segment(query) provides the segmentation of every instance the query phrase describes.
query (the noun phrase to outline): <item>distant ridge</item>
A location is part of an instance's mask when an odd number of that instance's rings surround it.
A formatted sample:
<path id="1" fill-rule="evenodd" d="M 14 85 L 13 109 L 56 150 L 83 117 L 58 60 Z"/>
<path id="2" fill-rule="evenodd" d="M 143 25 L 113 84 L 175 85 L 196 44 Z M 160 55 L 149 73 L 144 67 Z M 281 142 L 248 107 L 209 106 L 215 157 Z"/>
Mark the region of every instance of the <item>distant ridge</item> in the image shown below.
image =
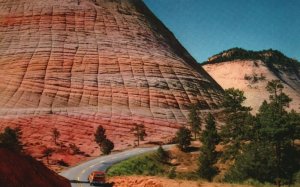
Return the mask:
<path id="1" fill-rule="evenodd" d="M 204 69 L 225 89 L 233 87 L 243 90 L 248 98 L 246 104 L 253 107 L 255 112 L 257 111 L 259 106 L 263 100 L 268 99 L 268 94 L 265 89 L 266 82 L 274 79 L 280 80 L 285 86 L 285 91 L 293 100 L 290 108 L 299 111 L 300 103 L 300 63 L 295 59 L 289 58 L 280 51 L 271 49 L 259 51 L 253 51 L 240 48 L 233 48 L 224 51 L 211 57 L 206 61 L 201 64 Z"/>

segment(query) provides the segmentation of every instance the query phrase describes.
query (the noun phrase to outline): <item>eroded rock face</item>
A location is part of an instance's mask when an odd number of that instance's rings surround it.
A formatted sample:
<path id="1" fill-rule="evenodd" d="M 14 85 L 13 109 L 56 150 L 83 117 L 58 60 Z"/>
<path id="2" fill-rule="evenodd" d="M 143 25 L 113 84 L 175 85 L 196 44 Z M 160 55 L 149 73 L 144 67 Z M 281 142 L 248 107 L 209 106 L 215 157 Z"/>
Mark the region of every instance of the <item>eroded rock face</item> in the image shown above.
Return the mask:
<path id="1" fill-rule="evenodd" d="M 211 57 L 209 60 L 203 67 L 224 89 L 232 88 L 233 87 L 244 91 L 246 98 L 245 105 L 253 108 L 253 113 L 257 113 L 263 101 L 269 99 L 269 93 L 266 89 L 268 81 L 275 80 L 280 80 L 284 87 L 283 91 L 293 99 L 289 106 L 288 110 L 294 110 L 300 113 L 300 64 L 293 59 L 288 58 L 280 52 L 271 50 L 261 51 L 248 51 L 241 49 L 231 49 L 227 51 Z M 251 58 L 247 59 L 249 54 L 252 54 Z M 244 55 L 234 54 L 238 52 Z"/>
<path id="2" fill-rule="evenodd" d="M 195 61 L 168 30 L 147 8 L 142 1 L 135 0 L 0 0 L 0 126 L 20 126 L 23 131 L 23 138 L 29 148 L 35 148 L 51 142 L 51 129 L 55 127 L 61 132 L 60 142 L 67 143 L 74 143 L 84 151 L 90 154 L 98 154 L 93 134 L 97 125 L 103 125 L 107 130 L 108 136 L 116 143 L 116 147 L 122 147 L 132 144 L 132 134 L 128 132 L 135 123 L 143 123 L 146 127 L 149 140 L 167 140 L 179 126 L 187 123 L 187 106 L 193 102 L 200 102 L 204 110 L 215 109 L 220 100 L 222 89 Z"/>

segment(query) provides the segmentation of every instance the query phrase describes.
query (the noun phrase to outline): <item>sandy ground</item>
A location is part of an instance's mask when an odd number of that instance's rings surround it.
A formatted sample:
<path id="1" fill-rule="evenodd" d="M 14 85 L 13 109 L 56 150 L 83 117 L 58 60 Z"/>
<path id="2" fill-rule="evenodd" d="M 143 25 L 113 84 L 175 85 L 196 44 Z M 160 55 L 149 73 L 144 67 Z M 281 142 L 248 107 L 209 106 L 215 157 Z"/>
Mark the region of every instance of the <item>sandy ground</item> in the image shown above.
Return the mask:
<path id="1" fill-rule="evenodd" d="M 177 180 L 169 179 L 160 177 L 148 176 L 149 177 L 141 176 L 129 176 L 127 177 L 114 177 L 109 179 L 109 183 L 110 182 L 114 183 L 114 187 L 166 187 L 239 187 L 237 186 L 246 187 L 251 187 L 247 185 L 246 185 L 224 184 L 226 183 L 211 183 L 203 181 L 197 181 Z"/>

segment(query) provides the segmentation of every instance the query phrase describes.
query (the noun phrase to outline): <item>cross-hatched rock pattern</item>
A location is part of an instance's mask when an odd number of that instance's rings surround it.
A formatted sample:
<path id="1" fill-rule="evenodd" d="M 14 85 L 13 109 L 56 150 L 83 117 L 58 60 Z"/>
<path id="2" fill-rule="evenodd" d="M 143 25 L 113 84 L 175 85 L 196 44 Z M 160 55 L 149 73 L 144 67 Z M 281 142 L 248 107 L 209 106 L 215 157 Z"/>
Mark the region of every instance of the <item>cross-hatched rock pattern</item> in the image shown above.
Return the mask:
<path id="1" fill-rule="evenodd" d="M 144 123 L 148 134 L 147 140 L 165 140 L 173 135 L 178 127 L 187 123 L 187 106 L 191 103 L 200 102 L 203 110 L 212 110 L 216 108 L 220 101 L 223 90 L 196 62 L 181 45 L 167 28 L 155 17 L 142 1 L 136 0 L 0 0 L 0 125 L 2 129 L 8 125 L 21 127 L 23 132 L 22 137 L 29 147 L 45 144 L 51 140 L 51 129 L 56 127 L 61 133 L 60 141 L 74 143 L 87 152 L 97 147 L 93 140 L 93 134 L 97 125 L 103 125 L 107 130 L 108 135 L 116 144 L 118 148 L 133 142 L 130 130 L 135 123 Z"/>

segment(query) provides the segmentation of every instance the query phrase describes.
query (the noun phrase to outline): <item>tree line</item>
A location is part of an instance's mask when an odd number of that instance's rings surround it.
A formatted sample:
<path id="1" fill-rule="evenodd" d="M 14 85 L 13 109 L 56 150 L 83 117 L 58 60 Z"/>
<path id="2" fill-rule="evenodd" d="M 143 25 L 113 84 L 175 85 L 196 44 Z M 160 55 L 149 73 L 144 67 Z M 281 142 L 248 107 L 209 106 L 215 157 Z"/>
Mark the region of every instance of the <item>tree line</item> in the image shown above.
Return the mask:
<path id="1" fill-rule="evenodd" d="M 6 127 L 2 133 L 0 133 L 0 147 L 8 149 L 14 152 L 20 153 L 23 152 L 23 145 L 21 140 L 22 130 L 18 127 L 16 128 Z M 96 130 L 94 136 L 94 140 L 99 146 L 101 152 L 105 155 L 110 154 L 114 148 L 114 143 L 107 137 L 106 133 L 106 129 L 101 125 L 99 125 Z M 130 130 L 130 132 L 134 138 L 134 146 L 139 146 L 140 142 L 144 140 L 147 135 L 145 126 L 141 123 L 135 123 Z M 61 132 L 57 128 L 53 128 L 51 131 L 51 137 L 53 141 L 54 145 L 62 147 L 64 146 L 62 142 L 58 141 L 61 136 Z M 55 151 L 55 149 L 51 147 L 45 147 L 42 151 L 42 153 L 46 159 L 49 165 L 49 158 Z M 73 154 L 84 154 L 74 143 L 70 143 L 69 148 Z"/>
<path id="2" fill-rule="evenodd" d="M 224 181 L 229 182 L 242 182 L 248 180 L 255 180 L 263 183 L 266 182 L 277 184 L 278 187 L 284 184 L 292 184 L 295 179 L 294 175 L 300 172 L 299 158 L 300 158 L 299 144 L 297 148 L 295 141 L 300 139 L 300 114 L 293 110 L 289 112 L 287 109 L 292 99 L 283 92 L 283 85 L 277 80 L 273 80 L 268 83 L 266 88 L 269 93 L 269 101 L 264 101 L 261 105 L 257 114 L 252 116 L 251 112 L 252 108 L 243 106 L 243 104 L 246 99 L 243 92 L 237 89 L 232 88 L 225 90 L 224 99 L 221 105 L 224 109 L 225 117 L 226 115 L 225 123 L 217 131 L 214 117 L 210 113 L 205 121 L 206 125 L 204 130 L 201 133 L 201 119 L 198 117 L 197 108 L 194 104 L 190 108 L 189 116 L 190 122 L 190 127 L 184 127 L 180 128 L 176 135 L 179 148 L 186 151 L 191 141 L 193 132 L 195 139 L 197 134 L 199 134 L 199 139 L 202 143 L 200 150 L 198 175 L 203 178 L 210 180 L 219 173 L 216 163 L 221 162 L 229 164 L 229 168 L 225 174 Z M 223 150 L 220 152 L 216 152 L 216 145 L 221 145 Z"/>

